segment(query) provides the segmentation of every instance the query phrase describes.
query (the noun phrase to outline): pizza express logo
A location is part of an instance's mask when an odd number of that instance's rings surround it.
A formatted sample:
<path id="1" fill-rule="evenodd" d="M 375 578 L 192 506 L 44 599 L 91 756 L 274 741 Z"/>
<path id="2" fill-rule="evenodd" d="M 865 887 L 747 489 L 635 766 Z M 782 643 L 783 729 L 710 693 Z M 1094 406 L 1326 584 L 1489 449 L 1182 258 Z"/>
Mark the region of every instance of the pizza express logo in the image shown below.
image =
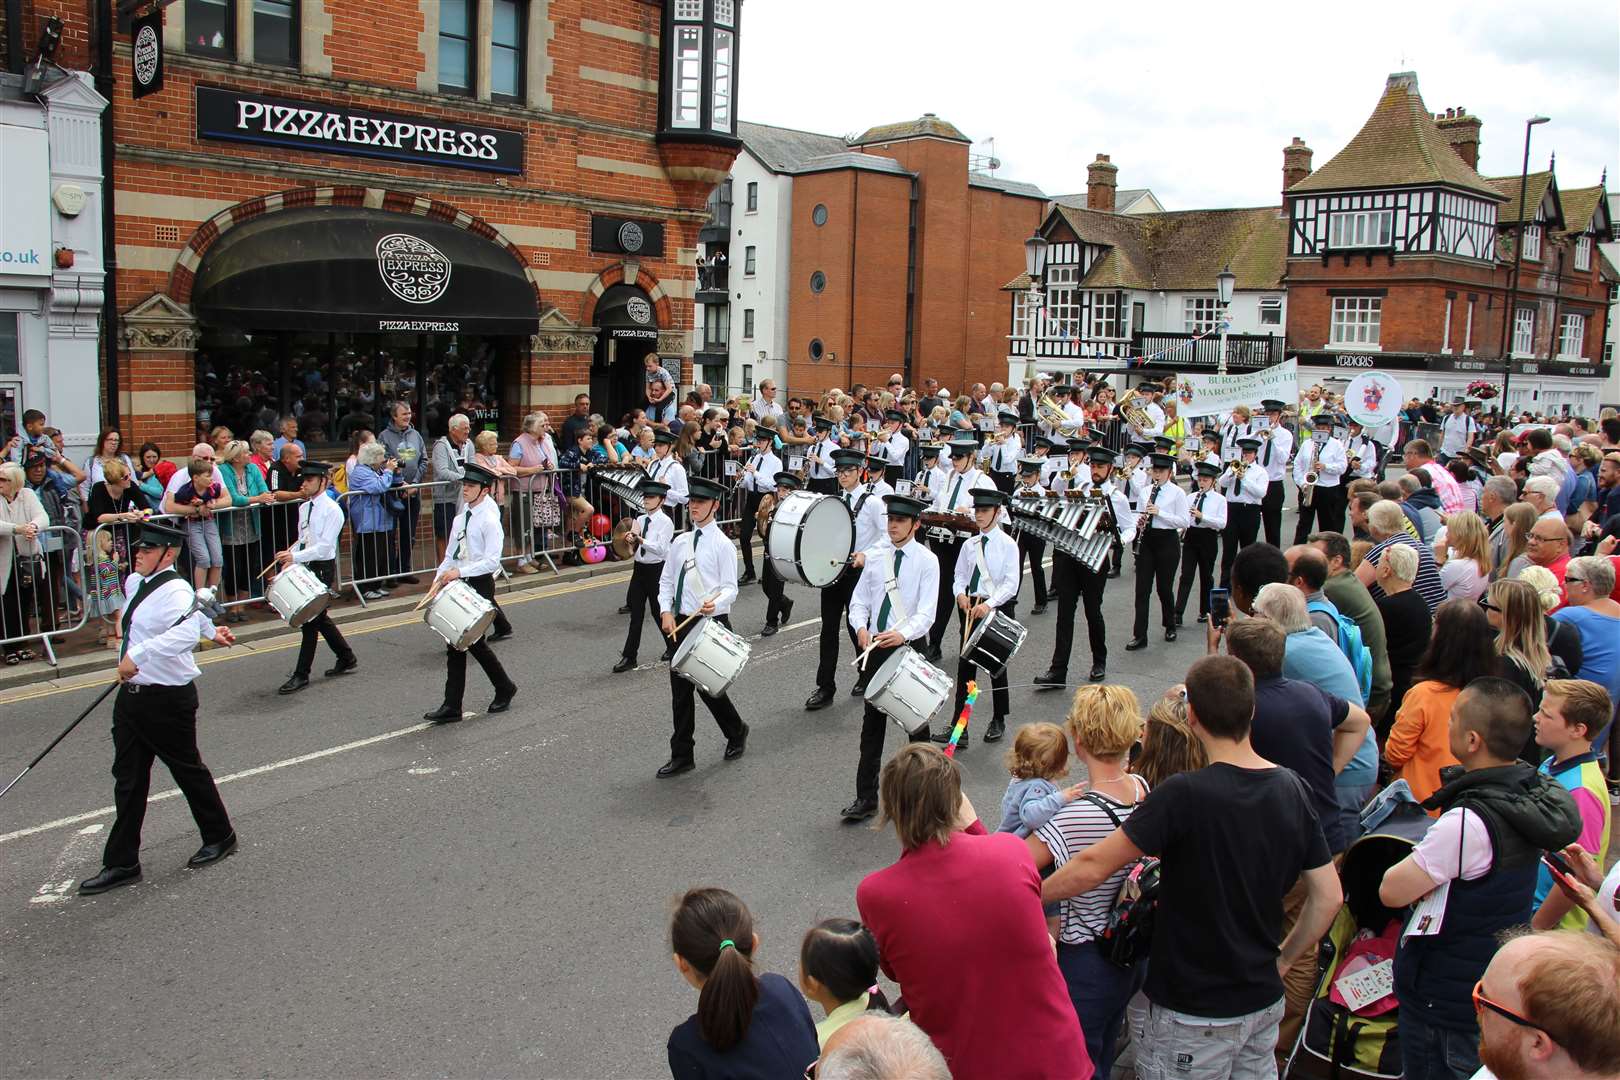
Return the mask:
<path id="1" fill-rule="evenodd" d="M 643 228 L 636 222 L 632 221 L 625 221 L 618 230 L 618 237 L 620 245 L 625 252 L 632 253 L 639 252 L 642 248 L 645 240 Z"/>
<path id="2" fill-rule="evenodd" d="M 447 290 L 452 275 L 452 264 L 437 248 L 418 237 L 404 233 L 392 233 L 381 238 L 376 247 L 378 270 L 387 288 L 398 298 L 412 304 L 429 304 L 441 298 Z"/>
<path id="3" fill-rule="evenodd" d="M 133 52 L 134 73 L 137 81 L 144 86 L 150 84 L 156 75 L 160 57 L 159 43 L 156 31 L 150 24 L 141 27 L 134 43 Z"/>
<path id="4" fill-rule="evenodd" d="M 635 321 L 642 324 L 650 323 L 652 316 L 652 308 L 648 301 L 641 297 L 631 297 L 626 304 L 626 313 Z"/>

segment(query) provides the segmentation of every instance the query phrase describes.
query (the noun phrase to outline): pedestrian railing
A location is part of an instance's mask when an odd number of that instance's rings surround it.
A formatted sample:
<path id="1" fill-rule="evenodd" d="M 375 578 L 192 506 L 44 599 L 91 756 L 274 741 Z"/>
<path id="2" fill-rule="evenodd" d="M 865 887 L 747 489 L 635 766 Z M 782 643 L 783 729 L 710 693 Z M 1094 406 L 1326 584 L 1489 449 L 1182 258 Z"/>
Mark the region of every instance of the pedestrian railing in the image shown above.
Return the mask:
<path id="1" fill-rule="evenodd" d="M 64 524 L 39 528 L 32 537 L 20 528 L 11 534 L 11 553 L 0 591 L 0 654 L 9 666 L 23 660 L 30 642 L 37 642 L 46 660 L 54 666 L 58 663 L 53 641 L 81 629 L 89 617 L 90 603 L 80 531 Z"/>

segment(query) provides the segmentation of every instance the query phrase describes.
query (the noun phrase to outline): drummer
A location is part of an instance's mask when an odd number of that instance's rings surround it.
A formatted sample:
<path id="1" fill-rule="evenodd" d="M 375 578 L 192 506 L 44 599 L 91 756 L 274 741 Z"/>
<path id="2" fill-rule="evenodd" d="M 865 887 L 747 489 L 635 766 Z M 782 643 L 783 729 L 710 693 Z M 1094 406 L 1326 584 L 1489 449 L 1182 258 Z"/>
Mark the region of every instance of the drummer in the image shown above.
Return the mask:
<path id="1" fill-rule="evenodd" d="M 310 570 L 329 591 L 336 581 L 338 539 L 344 527 L 344 515 L 341 506 L 326 494 L 330 465 L 306 460 L 299 468 L 300 492 L 304 502 L 298 509 L 298 538 L 293 544 L 275 555 L 279 573 L 296 563 Z M 316 618 L 306 621 L 301 628 L 301 642 L 293 673 L 279 688 L 279 694 L 290 695 L 307 687 L 316 651 L 317 637 L 324 638 L 336 657 L 336 665 L 325 672 L 328 677 L 342 676 L 358 669 L 357 657 L 328 613 L 324 609 Z"/>
<path id="2" fill-rule="evenodd" d="M 647 464 L 647 474 L 649 479 L 663 483 L 668 489 L 665 499 L 665 511 L 673 520 L 679 513 L 680 506 L 686 503 L 688 498 L 688 479 L 683 465 L 672 453 L 678 437 L 661 427 L 655 433 L 654 459 Z"/>
<path id="3" fill-rule="evenodd" d="M 883 478 L 891 485 L 903 477 L 904 466 L 910 450 L 910 439 L 900 431 L 907 418 L 903 412 L 890 408 L 884 414 L 883 424 L 874 442 L 875 455 L 884 458 Z"/>
<path id="4" fill-rule="evenodd" d="M 786 625 L 791 615 L 794 604 L 786 595 L 785 588 L 786 584 L 769 557 L 768 548 L 761 579 L 763 591 L 767 598 L 766 622 L 761 631 L 761 637 L 773 636 L 779 628 Z M 788 495 L 802 488 L 801 480 L 797 474 L 781 469 L 774 476 L 775 491 L 773 508 L 769 512 L 773 515 Z M 766 526 L 768 531 L 770 518 Z"/>
<path id="5" fill-rule="evenodd" d="M 935 512 L 971 516 L 973 489 L 994 487 L 992 481 L 974 466 L 980 448 L 972 438 L 958 438 L 948 445 L 952 474 L 934 495 L 930 509 Z M 962 532 L 942 528 L 931 533 L 930 546 L 939 563 L 941 595 L 936 598 L 934 609 L 940 614 L 928 636 L 928 648 L 925 658 L 937 663 L 942 657 L 942 642 L 949 624 L 949 611 L 955 594 L 943 591 L 951 589 L 957 559 L 964 537 Z"/>
<path id="6" fill-rule="evenodd" d="M 731 541 L 716 522 L 717 512 L 727 490 L 720 484 L 703 476 L 690 479 L 691 530 L 680 533 L 670 543 L 659 585 L 660 628 L 679 646 L 703 623 L 697 616 L 711 618 L 730 631 L 729 613 L 738 593 L 736 556 Z M 724 760 L 733 761 L 744 755 L 749 731 L 728 696 L 712 697 L 670 668 L 673 728 L 670 759 L 656 771 L 658 779 L 670 778 L 695 769 L 695 693 L 699 694 L 725 737 Z"/>
<path id="7" fill-rule="evenodd" d="M 926 507 L 921 500 L 893 494 L 885 500 L 887 544 L 869 552 L 849 606 L 848 625 L 856 631 L 858 647 L 865 653 L 865 669 L 873 674 L 903 645 L 919 650 L 934 619 L 939 587 L 940 564 L 934 553 L 915 540 L 919 516 Z M 878 780 L 888 720 L 870 701 L 864 707 L 855 800 L 840 813 L 846 822 L 858 822 L 871 818 L 878 809 Z M 912 742 L 928 741 L 929 733 L 925 723 L 909 737 Z"/>
<path id="8" fill-rule="evenodd" d="M 997 489 L 981 490 L 973 492 L 974 516 L 980 535 L 968 541 L 956 566 L 953 585 L 959 624 L 963 626 L 964 644 L 957 668 L 955 702 L 943 730 L 932 734 L 935 743 L 948 743 L 954 722 L 965 702 L 968 682 L 976 678 L 977 666 L 968 657 L 966 640 L 971 628 L 976 628 L 998 611 L 1014 620 L 1020 582 L 1018 545 L 999 525 L 998 517 L 1008 498 Z M 991 678 L 994 695 L 994 714 L 983 735 L 986 743 L 1001 740 L 1009 707 L 1007 671 L 1005 667 Z M 965 730 L 957 745 L 965 751 L 970 740 Z"/>
<path id="9" fill-rule="evenodd" d="M 1031 610 L 1032 615 L 1043 614 L 1047 608 L 1048 596 L 1045 566 L 1046 540 L 1028 529 L 1021 529 L 1016 540 L 1018 572 L 1022 572 L 1023 560 L 1027 557 L 1030 564 L 1030 574 L 1033 582 L 1035 603 Z M 1020 460 L 1019 479 L 1013 497 L 1027 499 L 1044 499 L 1047 491 L 1044 482 L 1044 470 L 1048 462 L 1040 457 L 1027 457 Z M 975 517 L 978 516 L 976 502 Z"/>
<path id="10" fill-rule="evenodd" d="M 859 480 L 865 457 L 859 450 L 839 449 L 833 455 L 840 498 L 849 509 L 855 524 L 851 561 L 839 577 L 820 591 L 821 626 L 819 633 L 819 654 L 815 691 L 805 703 L 805 710 L 816 711 L 832 703 L 836 690 L 836 674 L 839 657 L 839 639 L 841 631 L 847 633 L 853 643 L 857 636 L 844 617 L 864 563 L 864 553 L 884 542 L 885 533 L 883 501 L 864 489 Z M 858 674 L 851 696 L 863 696 L 864 677 Z"/>
<path id="11" fill-rule="evenodd" d="M 757 581 L 753 545 L 756 518 L 762 499 L 774 489 L 774 478 L 782 469 L 782 463 L 773 450 L 775 438 L 773 429 L 760 424 L 754 432 L 755 453 L 746 466 L 738 486 L 746 493 L 739 526 L 744 571 L 738 585 L 748 585 Z"/>
<path id="12" fill-rule="evenodd" d="M 446 544 L 445 557 L 439 565 L 430 596 L 459 579 L 485 599 L 494 604 L 494 574 L 499 568 L 503 544 L 503 531 L 498 507 L 489 493 L 497 478 L 475 463 L 467 463 L 461 481 L 462 511 L 455 519 Z M 495 696 L 486 711 L 491 714 L 506 712 L 517 691 L 517 685 L 510 679 L 485 638 L 478 639 L 465 651 L 447 645 L 446 678 L 442 705 L 424 715 L 424 719 L 438 724 L 462 721 L 467 652 L 472 654 L 495 689 Z"/>
<path id="13" fill-rule="evenodd" d="M 657 599 L 659 582 L 668 546 L 674 535 L 674 525 L 668 515 L 660 512 L 669 489 L 666 484 L 644 479 L 639 488 L 643 503 L 643 513 L 634 519 L 628 538 L 634 550 L 628 601 L 630 620 L 620 660 L 612 670 L 616 675 L 637 666 L 643 618 L 651 607 L 653 620 L 657 624 Z"/>

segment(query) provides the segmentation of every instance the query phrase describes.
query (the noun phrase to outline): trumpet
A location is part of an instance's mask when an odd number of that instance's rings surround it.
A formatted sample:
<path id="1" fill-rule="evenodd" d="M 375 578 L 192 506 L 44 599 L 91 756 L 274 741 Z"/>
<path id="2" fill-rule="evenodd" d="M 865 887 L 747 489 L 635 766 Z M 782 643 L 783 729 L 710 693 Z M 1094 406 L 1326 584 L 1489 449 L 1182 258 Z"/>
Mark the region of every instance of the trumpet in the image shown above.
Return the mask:
<path id="1" fill-rule="evenodd" d="M 1233 463 L 1230 467 L 1235 478 L 1241 483 L 1249 467 L 1249 463 L 1238 461 Z"/>

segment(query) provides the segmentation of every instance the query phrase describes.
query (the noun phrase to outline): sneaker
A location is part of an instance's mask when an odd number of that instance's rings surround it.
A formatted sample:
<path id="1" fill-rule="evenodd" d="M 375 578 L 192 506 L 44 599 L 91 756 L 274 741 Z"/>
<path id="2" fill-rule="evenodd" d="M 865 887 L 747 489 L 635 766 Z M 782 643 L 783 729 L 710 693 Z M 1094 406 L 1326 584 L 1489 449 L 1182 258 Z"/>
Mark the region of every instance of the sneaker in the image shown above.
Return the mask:
<path id="1" fill-rule="evenodd" d="M 381 590 L 377 589 L 362 591 L 362 596 L 365 600 L 372 601 L 379 600 L 384 598 L 388 595 Z"/>

